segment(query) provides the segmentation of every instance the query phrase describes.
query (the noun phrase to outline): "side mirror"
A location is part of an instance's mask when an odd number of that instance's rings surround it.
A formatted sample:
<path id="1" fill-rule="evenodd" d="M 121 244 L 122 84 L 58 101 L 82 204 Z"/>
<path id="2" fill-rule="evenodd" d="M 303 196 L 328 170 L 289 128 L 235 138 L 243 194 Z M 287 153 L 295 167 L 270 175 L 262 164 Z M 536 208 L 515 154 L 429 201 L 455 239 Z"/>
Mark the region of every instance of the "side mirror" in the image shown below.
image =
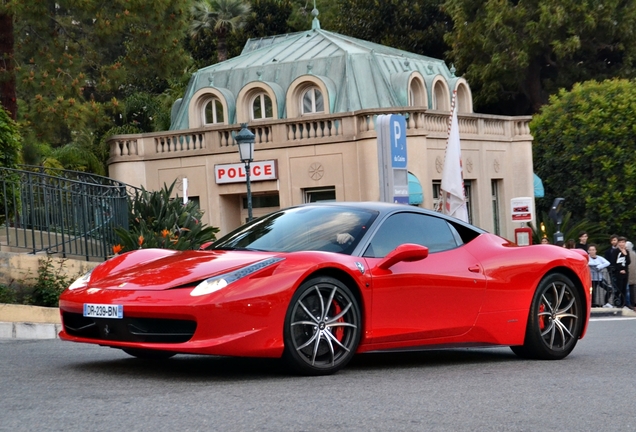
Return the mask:
<path id="1" fill-rule="evenodd" d="M 403 244 L 397 247 L 386 256 L 378 265 L 379 268 L 387 270 L 398 262 L 409 262 L 418 261 L 424 259 L 428 256 L 429 250 L 427 247 L 415 244 L 406 243 L 408 244 Z"/>

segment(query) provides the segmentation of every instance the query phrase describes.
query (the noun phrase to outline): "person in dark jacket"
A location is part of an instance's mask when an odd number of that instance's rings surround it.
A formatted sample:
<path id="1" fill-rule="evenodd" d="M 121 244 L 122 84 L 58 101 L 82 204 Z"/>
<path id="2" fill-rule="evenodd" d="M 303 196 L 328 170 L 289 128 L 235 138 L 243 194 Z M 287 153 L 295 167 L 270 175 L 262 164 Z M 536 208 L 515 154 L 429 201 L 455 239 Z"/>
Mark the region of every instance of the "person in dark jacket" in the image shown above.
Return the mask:
<path id="1" fill-rule="evenodd" d="M 607 260 L 611 262 L 610 257 L 611 259 L 611 255 L 616 248 L 617 248 L 618 236 L 619 235 L 614 234 L 610 236 L 610 240 L 611 248 L 607 249 L 604 256 Z"/>
<path id="2" fill-rule="evenodd" d="M 628 297 L 627 293 L 628 285 L 628 268 L 631 261 L 629 252 L 627 249 L 625 237 L 621 236 L 617 238 L 617 248 L 610 251 L 610 259 L 607 260 L 610 262 L 610 267 L 613 271 L 614 276 L 617 288 L 618 288 L 626 300 Z"/>
<path id="3" fill-rule="evenodd" d="M 579 239 L 577 245 L 576 243 L 576 248 L 585 250 L 587 253 L 588 249 L 588 245 L 587 243 L 588 237 L 589 237 L 587 232 L 585 231 L 580 231 L 578 239 Z"/>

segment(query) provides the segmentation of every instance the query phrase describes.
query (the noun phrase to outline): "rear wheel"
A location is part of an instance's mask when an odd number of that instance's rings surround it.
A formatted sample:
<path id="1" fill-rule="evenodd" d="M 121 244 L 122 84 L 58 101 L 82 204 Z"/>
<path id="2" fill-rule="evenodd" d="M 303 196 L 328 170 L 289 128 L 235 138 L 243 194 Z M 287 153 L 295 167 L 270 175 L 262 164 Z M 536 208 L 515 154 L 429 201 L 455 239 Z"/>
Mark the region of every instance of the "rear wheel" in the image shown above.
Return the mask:
<path id="1" fill-rule="evenodd" d="M 565 358 L 574 348 L 581 334 L 585 313 L 581 293 L 569 278 L 561 274 L 551 274 L 542 280 L 535 293 L 532 303 L 528 320 L 524 345 L 510 348 L 518 355 L 526 358 L 551 360 Z"/>
<path id="2" fill-rule="evenodd" d="M 361 333 L 361 317 L 358 302 L 348 287 L 338 280 L 330 277 L 316 277 L 304 283 L 293 296 L 286 315 L 284 330 L 284 338 L 285 344 L 284 359 L 295 370 L 306 375 L 323 375 L 335 373 L 350 361 L 357 349 Z"/>
<path id="3" fill-rule="evenodd" d="M 134 349 L 121 349 L 126 353 L 134 357 L 142 359 L 152 359 L 157 360 L 170 358 L 176 355 L 176 353 L 167 351 L 152 350 L 142 349 Z"/>

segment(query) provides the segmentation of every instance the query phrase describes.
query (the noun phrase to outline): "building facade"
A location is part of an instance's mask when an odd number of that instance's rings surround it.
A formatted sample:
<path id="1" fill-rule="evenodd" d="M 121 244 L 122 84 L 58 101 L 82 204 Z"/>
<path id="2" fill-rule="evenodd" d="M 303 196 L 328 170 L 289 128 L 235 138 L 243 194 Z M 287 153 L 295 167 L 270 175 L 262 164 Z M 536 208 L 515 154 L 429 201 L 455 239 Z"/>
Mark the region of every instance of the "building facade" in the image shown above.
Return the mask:
<path id="1" fill-rule="evenodd" d="M 174 103 L 171 128 L 167 132 L 115 136 L 110 139 L 109 175 L 118 180 L 154 191 L 176 180 L 179 195 L 183 197 L 183 179 L 187 179 L 187 196 L 198 201 L 205 214 L 204 222 L 219 227 L 222 235 L 244 223 L 247 216 L 245 170 L 239 159 L 234 136 L 242 123 L 248 123 L 256 139 L 251 181 L 255 217 L 277 209 L 306 202 L 329 200 L 346 201 L 377 201 L 380 197 L 380 176 L 376 127 L 377 115 L 400 114 L 406 117 L 410 204 L 433 209 L 439 194 L 453 93 L 458 108 L 464 179 L 471 223 L 511 239 L 514 229 L 520 225 L 511 221 L 510 199 L 533 196 L 532 141 L 528 125 L 531 118 L 474 114 L 469 84 L 441 61 L 322 30 L 316 22 L 310 31 L 248 41 L 241 55 L 198 71 L 192 77 L 184 97 Z"/>

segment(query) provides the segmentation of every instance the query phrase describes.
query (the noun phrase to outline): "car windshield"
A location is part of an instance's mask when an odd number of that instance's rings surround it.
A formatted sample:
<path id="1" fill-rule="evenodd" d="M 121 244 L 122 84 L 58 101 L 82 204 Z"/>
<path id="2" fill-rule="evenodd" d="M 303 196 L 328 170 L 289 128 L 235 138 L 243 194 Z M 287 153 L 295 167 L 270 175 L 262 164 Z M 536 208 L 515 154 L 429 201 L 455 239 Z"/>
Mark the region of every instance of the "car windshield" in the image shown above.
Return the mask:
<path id="1" fill-rule="evenodd" d="M 233 250 L 240 249 L 284 252 L 307 251 L 326 251 L 350 254 L 363 236 L 378 213 L 374 211 L 355 208 L 332 206 L 319 206 L 302 206 L 279 211 L 260 218 L 243 226 L 220 239 L 212 245 L 211 249 L 226 249 Z"/>

